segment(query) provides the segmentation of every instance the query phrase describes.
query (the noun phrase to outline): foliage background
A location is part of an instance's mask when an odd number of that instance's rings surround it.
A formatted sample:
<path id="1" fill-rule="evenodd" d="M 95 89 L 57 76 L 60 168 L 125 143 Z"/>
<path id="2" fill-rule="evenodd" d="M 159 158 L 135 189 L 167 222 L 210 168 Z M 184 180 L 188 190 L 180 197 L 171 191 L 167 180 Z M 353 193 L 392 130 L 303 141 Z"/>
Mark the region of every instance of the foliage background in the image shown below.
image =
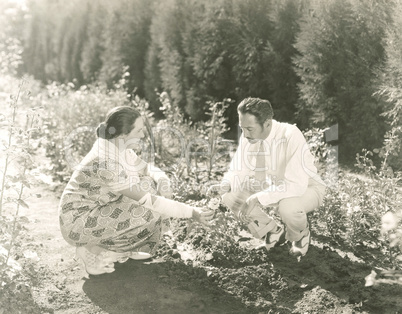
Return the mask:
<path id="1" fill-rule="evenodd" d="M 339 128 L 338 144 L 340 163 L 352 166 L 356 155 L 363 147 L 372 150 L 381 147 L 384 134 L 390 129 L 389 121 L 382 114 L 395 105 L 394 97 L 390 98 L 378 93 L 380 86 L 389 86 L 391 76 L 395 83 L 400 76 L 396 55 L 401 6 L 400 1 L 370 0 L 332 0 L 328 1 L 310 0 L 137 0 L 127 1 L 85 0 L 81 1 L 26 0 L 26 6 L 17 10 L 14 15 L 13 38 L 17 38 L 23 46 L 22 63 L 18 70 L 19 74 L 29 73 L 45 84 L 54 81 L 65 83 L 73 82 L 75 88 L 92 83 L 103 84 L 112 89 L 125 73 L 129 73 L 124 87 L 130 95 L 146 99 L 157 118 L 163 118 L 157 93 L 168 92 L 174 106 L 178 107 L 185 117 L 195 121 L 207 121 L 208 102 L 231 98 L 233 102 L 226 112 L 230 129 L 225 136 L 234 140 L 237 136 L 237 123 L 236 106 L 245 96 L 268 98 L 273 104 L 276 119 L 298 124 L 301 129 L 324 128 L 337 124 Z"/>

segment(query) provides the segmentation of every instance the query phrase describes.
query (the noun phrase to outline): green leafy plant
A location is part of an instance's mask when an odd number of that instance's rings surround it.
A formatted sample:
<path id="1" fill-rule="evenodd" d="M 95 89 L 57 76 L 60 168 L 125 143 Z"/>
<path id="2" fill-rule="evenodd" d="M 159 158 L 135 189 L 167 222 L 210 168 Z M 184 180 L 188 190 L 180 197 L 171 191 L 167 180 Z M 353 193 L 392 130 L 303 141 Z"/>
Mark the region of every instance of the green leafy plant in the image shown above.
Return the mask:
<path id="1" fill-rule="evenodd" d="M 119 87 L 112 91 L 108 91 L 105 87 L 92 85 L 90 86 L 81 86 L 78 90 L 73 83 L 65 84 L 59 84 L 53 83 L 46 86 L 46 93 L 40 93 L 34 98 L 33 103 L 42 104 L 45 110 L 41 118 L 43 125 L 44 138 L 42 142 L 46 150 L 46 156 L 50 158 L 51 162 L 51 166 L 48 170 L 56 180 L 63 182 L 67 181 L 71 175 L 72 167 L 80 161 L 91 148 L 96 139 L 95 130 L 110 109 L 117 106 L 130 104 L 127 94 L 123 88 Z"/>
<path id="2" fill-rule="evenodd" d="M 360 252 L 362 247 L 369 249 L 376 249 L 381 256 L 382 261 L 395 265 L 396 260 L 393 255 L 393 250 L 388 245 L 386 240 L 381 237 L 381 217 L 389 211 L 393 211 L 401 205 L 400 190 L 401 175 L 389 166 L 387 157 L 391 155 L 395 145 L 384 145 L 380 155 L 382 161 L 378 168 L 373 160 L 373 152 L 366 150 L 357 155 L 354 172 L 337 169 L 338 165 L 335 159 L 336 155 L 331 151 L 335 148 L 325 143 L 323 139 L 324 130 L 312 129 L 304 133 L 312 152 L 316 159 L 320 175 L 328 183 L 325 197 L 322 206 L 311 214 L 313 229 L 319 234 L 330 236 L 335 242 L 347 246 L 355 252 Z M 333 179 L 331 175 L 337 175 Z"/>
<path id="3" fill-rule="evenodd" d="M 199 129 L 201 134 L 209 143 L 208 150 L 208 154 L 206 155 L 207 171 L 207 180 L 215 179 L 214 176 L 218 173 L 223 172 L 227 167 L 230 161 L 230 155 L 233 151 L 234 141 L 224 139 L 224 135 L 230 130 L 227 124 L 228 120 L 224 113 L 233 102 L 231 99 L 225 99 L 221 102 L 209 102 L 209 112 L 206 113 L 211 118 L 200 125 Z"/>
<path id="4" fill-rule="evenodd" d="M 159 100 L 161 104 L 160 110 L 165 117 L 156 122 L 153 128 L 153 140 L 155 152 L 155 163 L 170 176 L 175 191 L 179 191 L 175 195 L 180 198 L 185 194 L 194 196 L 200 194 L 197 191 L 196 176 L 195 169 L 191 161 L 191 156 L 190 152 L 193 145 L 199 138 L 199 133 L 190 120 L 186 120 L 181 111 L 172 101 L 168 93 L 162 92 L 159 96 Z"/>
<path id="5" fill-rule="evenodd" d="M 23 198 L 24 187 L 30 187 L 29 181 L 30 177 L 27 170 L 32 168 L 34 164 L 31 153 L 31 140 L 38 132 L 39 114 L 40 108 L 30 108 L 25 113 L 25 125 L 21 126 L 18 122 L 18 111 L 20 108 L 18 102 L 21 96 L 24 79 L 20 84 L 18 92 L 16 96 L 11 97 L 11 115 L 7 122 L 8 126 L 8 136 L 7 141 L 3 142 L 5 154 L 4 169 L 2 172 L 2 179 L 0 199 L 0 215 L 2 212 L 2 205 L 6 202 L 12 202 L 17 204 L 17 211 L 19 206 L 28 207 Z M 6 190 L 14 190 L 17 195 L 4 197 Z M 10 165 L 18 163 L 18 170 L 10 172 Z"/>
<path id="6" fill-rule="evenodd" d="M 182 158 L 185 157 L 185 150 L 187 143 L 186 138 L 194 134 L 194 132 L 185 120 L 183 115 L 178 107 L 172 103 L 170 96 L 167 92 L 163 92 L 158 94 L 161 105 L 160 110 L 163 114 L 164 118 L 158 121 L 155 126 L 154 138 L 155 142 L 155 150 L 158 161 L 164 166 L 168 168 L 173 167 L 178 168 L 178 163 L 186 161 Z"/>
<path id="7" fill-rule="evenodd" d="M 313 212 L 312 216 L 317 222 L 312 225 L 322 225 L 326 226 L 326 230 L 335 241 L 341 244 L 345 244 L 355 252 L 361 251 L 362 247 L 375 249 L 379 252 L 383 252 L 383 261 L 393 258 L 388 254 L 387 259 L 387 246 L 385 242 L 380 239 L 381 229 L 380 224 L 381 218 L 386 212 L 392 208 L 394 203 L 400 197 L 395 195 L 393 190 L 395 187 L 392 182 L 396 183 L 396 180 L 373 171 L 376 169 L 370 157 L 371 152 L 365 151 L 363 155 L 359 155 L 357 159 L 357 167 L 363 171 L 363 174 L 359 174 L 347 172 L 340 172 L 336 188 L 334 187 L 327 188 L 323 204 L 317 211 Z"/>
<path id="8" fill-rule="evenodd" d="M 208 210 L 213 210 L 215 214 L 208 227 L 190 221 L 176 220 L 172 220 L 172 229 L 178 242 L 182 243 L 178 250 L 182 257 L 187 258 L 197 263 L 206 263 L 210 265 L 227 265 L 232 267 L 257 264 L 264 261 L 264 254 L 242 247 L 239 240 L 246 227 L 235 217 L 233 213 L 222 204 L 219 199 L 215 198 L 210 199 L 205 198 L 200 200 L 190 201 L 188 202 L 194 206 L 202 207 Z"/>
<path id="9" fill-rule="evenodd" d="M 21 80 L 18 91 L 16 96 L 11 96 L 10 109 L 10 115 L 6 122 L 8 129 L 8 138 L 2 143 L 5 157 L 2 175 L 0 201 L 0 254 L 1 286 L 8 284 L 20 271 L 20 267 L 12 258 L 12 251 L 22 226 L 20 222 L 22 219 L 19 215 L 21 207 L 25 208 L 29 208 L 27 199 L 31 196 L 24 191 L 29 188 L 36 178 L 27 171 L 34 167 L 32 139 L 37 137 L 39 129 L 39 116 L 40 108 L 21 108 L 19 103 L 23 90 L 25 80 Z M 4 204 L 15 204 L 15 212 L 8 217 L 4 214 Z M 24 122 L 21 126 L 21 116 L 26 118 Z"/>
<path id="10" fill-rule="evenodd" d="M 365 278 L 366 282 L 365 286 L 372 286 L 380 284 L 397 284 L 402 285 L 402 270 L 396 268 L 399 266 L 402 261 L 402 210 L 399 209 L 397 212 L 390 211 L 384 214 L 381 219 L 381 233 L 385 240 L 388 241 L 391 250 L 394 249 L 397 251 L 395 259 L 393 260 L 394 268 L 386 270 L 378 269 L 380 270 L 372 270 L 370 274 Z"/>

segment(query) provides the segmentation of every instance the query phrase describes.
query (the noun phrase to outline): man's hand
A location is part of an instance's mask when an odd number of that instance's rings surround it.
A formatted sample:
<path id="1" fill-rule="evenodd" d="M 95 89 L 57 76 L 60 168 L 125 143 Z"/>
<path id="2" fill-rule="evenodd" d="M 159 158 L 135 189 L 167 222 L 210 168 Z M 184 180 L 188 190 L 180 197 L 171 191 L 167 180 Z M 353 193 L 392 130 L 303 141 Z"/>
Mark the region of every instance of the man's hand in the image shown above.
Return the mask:
<path id="1" fill-rule="evenodd" d="M 173 192 L 170 182 L 171 181 L 166 178 L 162 178 L 158 180 L 157 185 L 157 191 L 158 195 L 162 196 L 166 198 L 172 198 Z"/>
<path id="2" fill-rule="evenodd" d="M 254 194 L 253 194 L 249 197 L 248 197 L 246 201 L 241 208 L 238 214 L 238 218 L 241 219 L 239 220 L 246 224 L 250 223 L 252 221 L 250 217 L 249 218 L 249 214 L 255 206 L 260 205 L 258 198 L 258 193 Z"/>
<path id="3" fill-rule="evenodd" d="M 219 184 L 215 184 L 210 186 L 205 194 L 210 197 L 213 196 L 214 196 L 217 194 L 221 196 L 226 193 L 230 192 L 231 188 L 230 183 L 226 181 L 223 181 Z"/>
<path id="4" fill-rule="evenodd" d="M 249 206 L 247 207 L 253 208 L 255 205 L 260 204 L 258 198 L 258 193 L 254 193 L 256 194 L 253 194 L 247 198 L 246 203 Z"/>
<path id="5" fill-rule="evenodd" d="M 193 207 L 193 212 L 192 216 L 194 220 L 205 225 L 209 225 L 209 221 L 214 217 L 214 213 L 216 213 L 212 210 L 207 210 L 197 207 Z"/>

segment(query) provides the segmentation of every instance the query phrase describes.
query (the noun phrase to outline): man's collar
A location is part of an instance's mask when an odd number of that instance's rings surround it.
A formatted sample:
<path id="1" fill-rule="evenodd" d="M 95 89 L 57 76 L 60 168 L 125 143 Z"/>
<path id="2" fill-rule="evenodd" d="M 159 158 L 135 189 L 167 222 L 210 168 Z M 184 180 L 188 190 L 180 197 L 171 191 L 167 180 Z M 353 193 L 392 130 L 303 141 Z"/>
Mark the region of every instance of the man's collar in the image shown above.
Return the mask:
<path id="1" fill-rule="evenodd" d="M 276 120 L 272 119 L 272 123 L 270 132 L 268 136 L 262 141 L 265 142 L 270 142 L 275 136 L 278 126 L 278 122 Z"/>

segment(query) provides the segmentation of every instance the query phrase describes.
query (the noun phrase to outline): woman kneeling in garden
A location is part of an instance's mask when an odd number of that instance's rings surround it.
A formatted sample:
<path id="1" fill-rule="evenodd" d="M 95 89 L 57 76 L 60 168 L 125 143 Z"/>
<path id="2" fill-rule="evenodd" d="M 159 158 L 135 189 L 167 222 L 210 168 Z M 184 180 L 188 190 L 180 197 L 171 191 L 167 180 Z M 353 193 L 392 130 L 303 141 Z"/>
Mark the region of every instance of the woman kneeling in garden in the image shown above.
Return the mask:
<path id="1" fill-rule="evenodd" d="M 137 110 L 126 105 L 110 110 L 105 120 L 97 129 L 98 138 L 90 151 L 81 162 L 74 172 L 62 195 L 59 208 L 61 232 L 66 241 L 77 248 L 77 256 L 83 260 L 87 272 L 92 275 L 114 272 L 114 262 L 125 262 L 128 258 L 139 259 L 152 256 L 163 232 L 167 217 L 193 218 L 202 224 L 211 219 L 213 213 L 165 198 L 172 196 L 168 177 L 159 169 L 155 168 L 150 169 L 149 165 L 135 154 L 132 148 L 138 148 L 144 135 L 144 121 Z"/>

